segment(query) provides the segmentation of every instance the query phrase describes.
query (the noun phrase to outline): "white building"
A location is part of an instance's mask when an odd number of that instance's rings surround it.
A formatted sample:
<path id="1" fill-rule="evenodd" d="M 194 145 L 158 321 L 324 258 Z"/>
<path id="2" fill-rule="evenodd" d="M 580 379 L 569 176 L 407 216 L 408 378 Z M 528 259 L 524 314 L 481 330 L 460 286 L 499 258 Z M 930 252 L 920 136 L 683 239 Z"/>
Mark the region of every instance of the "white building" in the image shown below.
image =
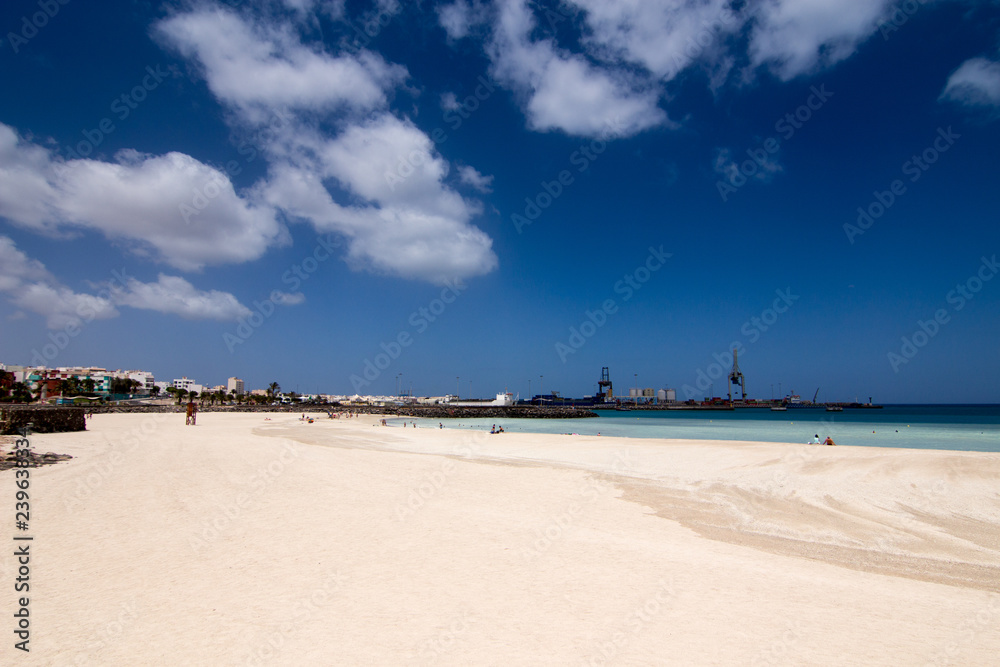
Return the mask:
<path id="1" fill-rule="evenodd" d="M 229 377 L 227 383 L 227 391 L 239 395 L 245 393 L 244 388 L 244 384 L 243 380 L 235 377 Z"/>
<path id="2" fill-rule="evenodd" d="M 149 372 L 136 370 L 128 370 L 119 376 L 139 382 L 140 388 L 140 393 L 149 393 L 152 388 L 155 384 L 155 378 L 153 374 Z M 116 371 L 117 376 L 121 371 Z"/>
<path id="3" fill-rule="evenodd" d="M 176 389 L 188 391 L 194 391 L 200 394 L 204 392 L 204 386 L 195 382 L 193 379 L 186 378 L 186 376 L 179 379 L 174 379 L 171 385 Z"/>

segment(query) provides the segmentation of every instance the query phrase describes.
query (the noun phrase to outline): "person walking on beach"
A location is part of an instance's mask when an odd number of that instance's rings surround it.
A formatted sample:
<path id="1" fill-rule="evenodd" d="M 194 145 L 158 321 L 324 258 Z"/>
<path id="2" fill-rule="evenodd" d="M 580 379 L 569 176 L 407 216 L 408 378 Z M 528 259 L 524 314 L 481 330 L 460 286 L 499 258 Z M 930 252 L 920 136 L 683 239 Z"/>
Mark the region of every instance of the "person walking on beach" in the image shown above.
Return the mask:
<path id="1" fill-rule="evenodd" d="M 197 407 L 192 400 L 187 403 L 186 408 L 186 425 L 196 425 L 196 419 Z"/>

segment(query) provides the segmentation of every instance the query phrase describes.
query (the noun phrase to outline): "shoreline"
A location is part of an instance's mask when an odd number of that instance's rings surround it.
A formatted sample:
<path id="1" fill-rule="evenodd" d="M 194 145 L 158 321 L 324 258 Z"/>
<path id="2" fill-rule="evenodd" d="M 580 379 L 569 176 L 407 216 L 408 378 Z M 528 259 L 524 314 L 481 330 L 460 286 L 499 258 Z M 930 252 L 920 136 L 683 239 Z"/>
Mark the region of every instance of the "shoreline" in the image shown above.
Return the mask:
<path id="1" fill-rule="evenodd" d="M 1000 648 L 994 626 L 1000 617 L 1000 502 L 994 489 L 1000 466 L 996 456 L 967 452 L 691 441 L 647 442 L 643 439 L 379 427 L 375 416 L 303 422 L 288 414 L 200 414 L 198 427 L 185 427 L 178 413 L 96 414 L 84 432 L 32 436 L 33 449 L 70 454 L 74 459 L 31 471 L 33 495 L 32 636 L 29 664 L 159 664 L 180 652 L 195 665 L 404 664 L 652 664 L 863 664 L 988 663 Z M 0 557 L 0 579 L 10 580 L 14 559 Z M 14 608 L 12 585 L 3 585 L 3 608 Z M 23 655 L 6 645 L 0 655 Z"/>

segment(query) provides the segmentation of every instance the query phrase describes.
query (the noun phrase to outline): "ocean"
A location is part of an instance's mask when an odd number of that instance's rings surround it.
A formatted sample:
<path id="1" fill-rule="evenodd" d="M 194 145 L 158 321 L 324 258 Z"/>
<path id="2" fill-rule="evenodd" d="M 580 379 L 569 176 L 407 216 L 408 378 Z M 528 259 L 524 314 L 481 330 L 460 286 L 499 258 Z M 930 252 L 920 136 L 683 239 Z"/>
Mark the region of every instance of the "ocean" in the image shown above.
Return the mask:
<path id="1" fill-rule="evenodd" d="M 489 431 L 493 423 L 500 423 L 509 432 L 538 433 L 571 433 L 639 438 L 667 438 L 807 443 L 817 433 L 823 441 L 828 435 L 839 445 L 993 452 L 1000 452 L 1000 405 L 888 405 L 881 409 L 846 409 L 842 412 L 828 412 L 813 409 L 791 408 L 784 412 L 753 409 L 731 411 L 598 411 L 599 418 L 575 419 L 474 419 L 448 420 L 448 428 L 467 428 Z M 437 420 L 413 420 L 424 426 L 437 426 Z"/>

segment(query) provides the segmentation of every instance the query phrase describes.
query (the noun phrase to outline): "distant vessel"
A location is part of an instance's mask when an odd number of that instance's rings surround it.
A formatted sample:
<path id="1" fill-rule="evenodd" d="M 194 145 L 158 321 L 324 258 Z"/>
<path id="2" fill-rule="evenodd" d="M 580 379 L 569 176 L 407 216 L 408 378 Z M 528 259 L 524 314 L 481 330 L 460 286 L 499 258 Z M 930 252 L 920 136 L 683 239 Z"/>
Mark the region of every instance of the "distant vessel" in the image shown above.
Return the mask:
<path id="1" fill-rule="evenodd" d="M 494 400 L 485 399 L 461 401 L 448 401 L 446 405 L 458 407 L 497 407 L 510 406 L 514 404 L 514 397 L 512 393 L 504 392 L 498 392 Z"/>
<path id="2" fill-rule="evenodd" d="M 784 406 L 774 406 L 769 409 L 772 411 L 787 411 L 787 408 Z"/>
<path id="3" fill-rule="evenodd" d="M 844 407 L 831 405 L 826 407 L 826 411 L 829 412 L 842 412 Z"/>

